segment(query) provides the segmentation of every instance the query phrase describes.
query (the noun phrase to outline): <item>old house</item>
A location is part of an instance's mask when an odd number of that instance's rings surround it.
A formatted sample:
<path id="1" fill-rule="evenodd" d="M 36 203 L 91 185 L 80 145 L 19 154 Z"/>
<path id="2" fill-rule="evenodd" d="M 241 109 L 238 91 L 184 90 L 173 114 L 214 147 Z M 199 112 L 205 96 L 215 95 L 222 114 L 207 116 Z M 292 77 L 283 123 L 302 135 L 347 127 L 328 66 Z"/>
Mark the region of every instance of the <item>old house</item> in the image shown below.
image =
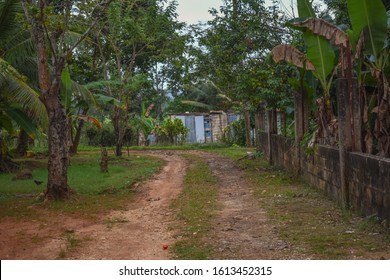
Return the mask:
<path id="1" fill-rule="evenodd" d="M 177 118 L 181 119 L 184 125 L 189 128 L 189 132 L 186 141 L 188 143 L 208 143 L 219 142 L 222 137 L 225 130 L 232 122 L 240 119 L 240 115 L 229 113 L 228 114 L 222 111 L 211 111 L 207 113 L 197 113 L 189 112 L 178 114 L 172 114 L 171 117 L 173 119 Z"/>

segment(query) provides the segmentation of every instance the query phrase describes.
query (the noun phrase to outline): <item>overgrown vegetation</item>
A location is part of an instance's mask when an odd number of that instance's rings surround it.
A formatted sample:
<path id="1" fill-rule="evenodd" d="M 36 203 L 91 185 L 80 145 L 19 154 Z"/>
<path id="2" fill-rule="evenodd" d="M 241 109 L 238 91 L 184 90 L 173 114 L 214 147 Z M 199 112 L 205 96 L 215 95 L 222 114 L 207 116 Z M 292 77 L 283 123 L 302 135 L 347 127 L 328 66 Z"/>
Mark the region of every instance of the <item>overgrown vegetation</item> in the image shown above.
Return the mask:
<path id="1" fill-rule="evenodd" d="M 204 244 L 202 239 L 207 233 L 211 225 L 210 223 L 215 211 L 217 208 L 217 197 L 218 193 L 217 184 L 217 180 L 212 174 L 204 160 L 196 156 L 185 155 L 186 159 L 190 161 L 190 166 L 187 171 L 184 181 L 184 186 L 183 191 L 177 199 L 172 203 L 172 207 L 177 213 L 178 221 L 175 226 L 175 230 L 177 230 L 180 238 L 171 248 L 175 254 L 175 258 L 183 260 L 183 259 L 190 260 L 209 259 L 213 248 L 209 245 Z"/>

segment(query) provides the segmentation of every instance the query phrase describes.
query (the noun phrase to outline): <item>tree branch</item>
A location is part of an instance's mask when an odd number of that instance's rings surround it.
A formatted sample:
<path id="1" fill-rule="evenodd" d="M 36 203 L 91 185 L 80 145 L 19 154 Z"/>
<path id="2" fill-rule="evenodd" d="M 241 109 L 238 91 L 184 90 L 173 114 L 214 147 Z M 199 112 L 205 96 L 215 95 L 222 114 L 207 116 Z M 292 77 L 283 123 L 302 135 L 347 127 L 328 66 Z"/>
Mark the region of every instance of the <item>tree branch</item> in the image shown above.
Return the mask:
<path id="1" fill-rule="evenodd" d="M 98 22 L 100 21 L 101 17 L 107 9 L 110 4 L 113 1 L 111 0 L 103 0 L 102 2 L 95 7 L 94 11 L 102 7 L 102 9 L 99 14 L 88 28 L 80 37 L 74 44 L 74 45 L 70 47 L 65 56 L 66 57 L 70 55 L 73 51 L 74 49 L 78 47 L 78 46 L 89 34 L 95 27 Z"/>

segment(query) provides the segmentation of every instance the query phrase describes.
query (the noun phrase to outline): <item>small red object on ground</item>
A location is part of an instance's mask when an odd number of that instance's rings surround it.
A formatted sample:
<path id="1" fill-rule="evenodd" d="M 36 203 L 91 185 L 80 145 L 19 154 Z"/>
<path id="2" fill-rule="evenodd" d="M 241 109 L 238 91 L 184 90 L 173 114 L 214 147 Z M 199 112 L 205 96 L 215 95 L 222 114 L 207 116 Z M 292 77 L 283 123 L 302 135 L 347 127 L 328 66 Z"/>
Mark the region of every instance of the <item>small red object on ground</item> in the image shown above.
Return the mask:
<path id="1" fill-rule="evenodd" d="M 168 249 L 168 245 L 166 244 L 164 244 L 163 247 L 164 250 Z"/>

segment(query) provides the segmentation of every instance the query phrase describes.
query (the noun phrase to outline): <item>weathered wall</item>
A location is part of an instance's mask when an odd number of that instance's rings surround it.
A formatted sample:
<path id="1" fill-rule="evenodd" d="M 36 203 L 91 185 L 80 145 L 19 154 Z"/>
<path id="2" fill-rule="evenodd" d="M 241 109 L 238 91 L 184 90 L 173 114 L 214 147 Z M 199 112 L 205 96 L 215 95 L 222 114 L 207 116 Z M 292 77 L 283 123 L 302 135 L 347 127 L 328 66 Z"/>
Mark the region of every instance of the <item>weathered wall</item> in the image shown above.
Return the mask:
<path id="1" fill-rule="evenodd" d="M 390 219 L 390 160 L 365 154 L 353 153 L 349 153 L 349 183 L 351 203 L 354 208 L 359 209 L 366 215 L 378 214 L 379 217 Z"/>
<path id="2" fill-rule="evenodd" d="M 228 121 L 227 114 L 223 112 L 213 112 L 213 110 L 210 114 L 212 133 L 212 141 L 215 142 L 219 142 L 222 137 L 224 130 L 228 125 Z"/>
<path id="3" fill-rule="evenodd" d="M 327 193 L 330 197 L 336 201 L 341 202 L 339 154 L 338 149 L 326 146 L 316 146 L 313 153 L 310 154 L 300 151 L 300 165 L 298 163 L 299 155 L 292 140 L 276 135 L 271 135 L 271 155 L 269 155 L 268 140 L 268 134 L 263 132 L 258 133 L 259 148 L 264 151 L 267 157 L 272 159 L 272 162 L 276 165 L 281 166 L 291 171 L 296 172 L 300 166 L 300 173 L 304 180 L 311 185 L 320 189 Z M 375 214 L 384 219 L 390 220 L 390 160 L 361 153 L 349 153 L 347 159 L 347 171 L 350 203 L 353 209 L 366 215 L 371 215 Z"/>

